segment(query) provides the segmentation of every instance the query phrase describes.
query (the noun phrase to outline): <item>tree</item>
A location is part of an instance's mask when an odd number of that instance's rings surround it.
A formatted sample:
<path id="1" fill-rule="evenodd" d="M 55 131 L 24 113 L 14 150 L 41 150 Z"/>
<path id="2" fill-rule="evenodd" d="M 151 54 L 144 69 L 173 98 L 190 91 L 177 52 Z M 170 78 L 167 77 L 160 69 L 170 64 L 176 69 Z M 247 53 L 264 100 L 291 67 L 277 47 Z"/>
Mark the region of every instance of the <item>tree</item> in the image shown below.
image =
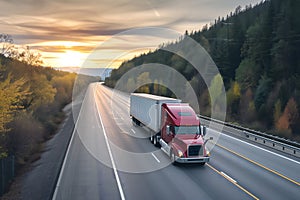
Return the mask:
<path id="1" fill-rule="evenodd" d="M 18 50 L 18 54 L 17 59 L 29 65 L 35 66 L 39 66 L 43 63 L 41 54 L 39 52 L 32 50 L 31 50 L 29 46 L 24 46 L 26 47 L 21 48 Z"/>
<path id="2" fill-rule="evenodd" d="M 40 75 L 36 73 L 35 73 L 30 77 L 32 77 L 30 81 L 30 90 L 32 91 L 32 95 L 27 99 L 26 108 L 32 110 L 30 111 L 34 111 L 40 106 L 52 103 L 54 100 L 55 95 L 57 91 L 51 84 L 47 79 L 45 75 Z"/>
<path id="3" fill-rule="evenodd" d="M 276 125 L 277 122 L 282 114 L 281 107 L 282 106 L 281 103 L 280 99 L 278 99 L 275 104 L 274 107 L 274 114 L 273 112 L 274 124 Z"/>
<path id="4" fill-rule="evenodd" d="M 240 107 L 239 111 L 240 113 L 240 117 L 242 121 L 247 123 L 252 122 L 255 120 L 256 116 L 256 110 L 254 105 L 253 94 L 252 90 L 253 89 L 249 88 L 241 95 L 240 103 Z"/>
<path id="5" fill-rule="evenodd" d="M 240 5 L 236 7 L 234 14 L 237 15 L 241 12 L 242 8 Z"/>
<path id="6" fill-rule="evenodd" d="M 255 93 L 254 100 L 255 106 L 257 111 L 260 111 L 260 109 L 262 106 L 262 105 L 266 103 L 266 100 L 270 90 L 271 84 L 271 80 L 269 78 L 263 77 L 262 77 L 259 82 L 259 85 Z"/>
<path id="7" fill-rule="evenodd" d="M 7 133 L 11 130 L 8 126 L 8 124 L 12 122 L 14 119 L 16 112 L 23 109 L 23 108 L 22 104 L 24 99 L 30 94 L 27 88 L 24 87 L 25 81 L 26 83 L 25 79 L 20 79 L 15 81 L 14 82 L 11 74 L 10 74 L 3 80 L 5 81 L 0 81 L 0 135 L 0 158 L 5 157 L 7 156 L 8 148 L 9 148 L 7 144 Z M 2 66 L 0 63 L 0 67 L 2 68 Z"/>
<path id="8" fill-rule="evenodd" d="M 159 83 L 157 79 L 155 79 L 153 85 L 153 94 L 159 95 L 159 89 L 160 85 L 157 83 Z"/>
<path id="9" fill-rule="evenodd" d="M 241 94 L 241 90 L 239 84 L 237 82 L 233 82 L 231 85 L 231 86 L 227 93 L 227 106 L 229 110 L 230 113 L 236 115 L 234 114 L 238 114 L 239 105 Z"/>
<path id="10" fill-rule="evenodd" d="M 211 98 L 211 106 L 214 107 L 217 105 L 219 97 L 223 94 L 222 92 L 223 84 L 223 80 L 221 74 L 219 74 L 215 75 L 215 76 L 211 82 L 209 89 L 209 93 Z"/>
<path id="11" fill-rule="evenodd" d="M 276 129 L 279 131 L 285 132 L 290 134 L 292 130 L 292 126 L 295 124 L 299 117 L 298 107 L 296 102 L 294 98 L 290 98 L 285 108 L 283 113 L 278 120 L 276 125 Z"/>
<path id="12" fill-rule="evenodd" d="M 252 60 L 248 59 L 244 59 L 240 64 L 238 68 L 236 69 L 236 73 L 235 78 L 237 82 L 241 85 L 241 89 L 245 91 L 246 90 L 249 88 L 255 88 L 257 84 L 260 77 L 259 76 L 259 72 L 260 70 L 257 64 Z"/>
<path id="13" fill-rule="evenodd" d="M 4 133 L 10 130 L 6 128 L 7 124 L 13 120 L 13 118 L 14 112 L 20 109 L 23 109 L 22 102 L 26 97 L 29 93 L 27 89 L 23 90 L 24 85 L 26 81 L 24 79 L 20 79 L 16 81 L 12 81 L 12 78 L 10 74 L 3 82 L 0 82 L 0 133 Z"/>
<path id="14" fill-rule="evenodd" d="M 127 81 L 127 87 L 126 87 L 128 92 L 133 92 L 136 86 L 134 78 L 129 78 Z"/>
<path id="15" fill-rule="evenodd" d="M 54 76 L 49 83 L 55 88 L 57 92 L 56 91 L 55 97 L 55 101 L 59 102 L 63 105 L 64 105 L 72 100 L 72 92 L 74 83 L 76 76 L 75 74 L 67 74 L 63 76 Z"/>
<path id="16" fill-rule="evenodd" d="M 137 79 L 137 86 L 139 86 L 138 92 L 145 93 L 149 93 L 150 91 L 149 85 L 147 84 L 151 83 L 151 79 L 149 77 L 149 72 L 144 72 L 138 76 Z"/>
<path id="17" fill-rule="evenodd" d="M 8 34 L 2 34 L 4 33 L 0 34 L 0 41 L 2 48 L 1 46 L 1 50 L 0 54 L 4 55 L 6 57 L 10 57 L 12 53 L 14 48 L 12 36 Z"/>
<path id="18" fill-rule="evenodd" d="M 43 63 L 42 59 L 42 55 L 37 51 L 35 50 L 31 50 L 29 46 L 18 46 L 14 45 L 14 42 L 12 36 L 8 34 L 0 34 L 1 51 L 0 54 L 5 55 L 3 56 L 13 58 L 30 65 L 37 66 L 41 65 Z"/>

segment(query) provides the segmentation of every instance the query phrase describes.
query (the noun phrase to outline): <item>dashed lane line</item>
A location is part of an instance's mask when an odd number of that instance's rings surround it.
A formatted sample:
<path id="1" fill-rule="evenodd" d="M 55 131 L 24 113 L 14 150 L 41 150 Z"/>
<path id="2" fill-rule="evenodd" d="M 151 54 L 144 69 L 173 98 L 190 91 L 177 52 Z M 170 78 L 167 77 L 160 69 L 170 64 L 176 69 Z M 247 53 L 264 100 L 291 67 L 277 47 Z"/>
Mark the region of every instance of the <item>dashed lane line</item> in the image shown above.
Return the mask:
<path id="1" fill-rule="evenodd" d="M 254 199 L 257 200 L 259 200 L 259 198 L 254 195 L 246 189 L 240 185 L 233 179 L 223 172 L 221 172 L 212 166 L 210 164 L 206 163 L 207 166 L 217 173 L 222 176 L 237 187 L 246 193 Z"/>

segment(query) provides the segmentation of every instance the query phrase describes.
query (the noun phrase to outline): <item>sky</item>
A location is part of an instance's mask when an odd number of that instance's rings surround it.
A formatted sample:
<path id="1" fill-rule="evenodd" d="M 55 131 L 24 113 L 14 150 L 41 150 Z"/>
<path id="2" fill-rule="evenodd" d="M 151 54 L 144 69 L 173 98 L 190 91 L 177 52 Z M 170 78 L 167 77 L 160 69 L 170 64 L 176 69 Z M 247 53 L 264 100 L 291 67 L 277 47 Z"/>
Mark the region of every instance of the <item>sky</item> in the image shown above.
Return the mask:
<path id="1" fill-rule="evenodd" d="M 94 67 L 98 68 L 117 67 L 124 61 L 140 54 L 156 48 L 160 44 L 178 39 L 178 34 L 183 34 L 185 31 L 200 30 L 203 25 L 211 23 L 219 16 L 224 17 L 232 11 L 238 6 L 253 5 L 261 1 L 259 0 L 0 0 L 0 33 L 8 34 L 12 35 L 15 44 L 20 45 L 26 45 L 42 54 L 43 61 L 45 66 L 58 67 Z M 144 32 L 148 30 L 153 33 Z"/>

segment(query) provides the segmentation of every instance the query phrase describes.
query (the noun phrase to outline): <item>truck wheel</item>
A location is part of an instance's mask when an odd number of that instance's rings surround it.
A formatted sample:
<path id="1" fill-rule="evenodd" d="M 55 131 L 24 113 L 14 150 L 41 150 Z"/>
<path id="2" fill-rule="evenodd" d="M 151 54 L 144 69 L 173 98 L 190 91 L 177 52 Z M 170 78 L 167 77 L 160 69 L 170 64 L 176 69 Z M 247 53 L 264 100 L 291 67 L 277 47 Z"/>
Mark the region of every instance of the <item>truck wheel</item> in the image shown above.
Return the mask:
<path id="1" fill-rule="evenodd" d="M 204 161 L 203 163 L 199 163 L 200 166 L 204 166 L 206 163 Z"/>
<path id="2" fill-rule="evenodd" d="M 159 147 L 160 145 L 158 139 L 159 138 L 155 135 L 153 139 L 153 143 L 155 147 Z"/>

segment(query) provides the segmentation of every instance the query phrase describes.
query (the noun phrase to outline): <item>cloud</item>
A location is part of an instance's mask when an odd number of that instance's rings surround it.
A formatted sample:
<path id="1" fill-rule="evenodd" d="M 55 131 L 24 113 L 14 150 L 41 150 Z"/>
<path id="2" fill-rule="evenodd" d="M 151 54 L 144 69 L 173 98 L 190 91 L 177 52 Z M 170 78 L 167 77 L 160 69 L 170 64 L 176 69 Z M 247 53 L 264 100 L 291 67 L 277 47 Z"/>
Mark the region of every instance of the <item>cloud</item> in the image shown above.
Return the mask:
<path id="1" fill-rule="evenodd" d="M 4 33 L 11 34 L 17 44 L 27 44 L 40 50 L 51 53 L 63 53 L 67 48 L 63 45 L 49 45 L 41 46 L 42 42 L 71 41 L 82 42 L 83 44 L 73 46 L 72 50 L 83 52 L 88 52 L 111 36 L 134 28 L 143 27 L 160 27 L 173 29 L 183 34 L 185 30 L 200 30 L 204 24 L 211 22 L 219 16 L 225 16 L 239 5 L 253 4 L 261 0 L 191 0 L 187 1 L 179 0 L 142 0 L 138 1 L 134 0 L 91 0 L 87 1 L 83 0 L 10 0 L 0 0 L 1 9 L 0 18 L 0 30 Z M 135 40 L 133 35 L 123 39 L 128 39 L 128 43 L 111 43 L 102 48 L 126 49 L 125 45 L 128 45 L 131 41 L 131 48 L 139 48 L 138 42 L 140 38 Z M 162 43 L 164 39 L 168 41 L 173 37 L 163 35 L 157 36 L 154 31 L 147 39 L 150 45 Z"/>
<path id="2" fill-rule="evenodd" d="M 29 46 L 33 49 L 38 49 L 39 51 L 53 53 L 64 53 L 69 50 L 76 51 L 83 53 L 90 53 L 94 48 L 95 47 L 87 46 L 74 46 L 70 47 L 62 46 L 49 46 L 43 45 L 45 46 L 35 45 L 37 46 L 31 45 L 33 46 Z"/>

